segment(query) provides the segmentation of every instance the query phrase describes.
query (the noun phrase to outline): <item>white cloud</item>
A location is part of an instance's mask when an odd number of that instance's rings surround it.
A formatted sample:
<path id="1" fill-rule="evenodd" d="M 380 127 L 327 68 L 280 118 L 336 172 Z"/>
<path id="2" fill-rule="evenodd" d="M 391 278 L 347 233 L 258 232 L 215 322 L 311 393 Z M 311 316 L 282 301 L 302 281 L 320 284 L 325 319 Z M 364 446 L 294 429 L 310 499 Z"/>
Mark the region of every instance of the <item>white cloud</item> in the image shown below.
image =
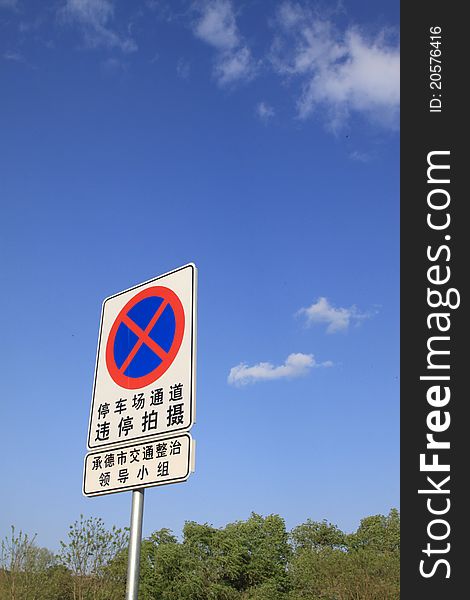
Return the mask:
<path id="1" fill-rule="evenodd" d="M 104 73 L 111 76 L 116 76 L 116 75 L 125 73 L 128 68 L 128 64 L 120 60 L 115 57 L 109 57 L 101 62 L 101 67 Z"/>
<path id="2" fill-rule="evenodd" d="M 239 36 L 232 4 L 229 0 L 209 0 L 201 5 L 199 9 L 200 17 L 195 24 L 194 31 L 195 35 L 209 44 L 220 50 L 231 50 L 239 45 Z"/>
<path id="3" fill-rule="evenodd" d="M 76 24 L 81 30 L 86 44 L 90 47 L 104 46 L 110 48 L 118 48 L 125 52 L 132 52 L 136 50 L 137 46 L 134 40 L 129 37 L 120 36 L 109 27 L 109 22 L 114 18 L 114 5 L 112 0 L 66 0 L 65 5 L 59 10 L 59 15 L 62 20 L 68 23 Z"/>
<path id="4" fill-rule="evenodd" d="M 268 362 L 262 362 L 252 366 L 243 363 L 231 368 L 228 378 L 228 383 L 234 385 L 240 386 L 261 381 L 272 380 L 284 378 L 294 378 L 304 376 L 314 367 L 331 367 L 333 363 L 329 361 L 318 364 L 312 354 L 292 353 L 287 358 L 284 364 L 279 366 L 275 366 Z"/>
<path id="5" fill-rule="evenodd" d="M 301 92 L 297 101 L 298 117 L 307 118 L 320 108 L 325 110 L 329 126 L 334 130 L 340 129 L 353 111 L 387 127 L 397 127 L 399 104 L 399 46 L 387 43 L 385 29 L 373 38 L 365 36 L 358 27 L 350 26 L 343 32 L 338 31 L 330 20 L 320 17 L 312 10 L 291 2 L 284 2 L 278 10 L 276 24 L 278 31 L 272 48 L 271 59 L 275 69 L 279 74 L 299 77 L 301 81 Z"/>
<path id="6" fill-rule="evenodd" d="M 216 50 L 216 55 L 214 69 L 214 76 L 220 85 L 228 85 L 237 82 L 250 80 L 255 75 L 255 65 L 249 49 L 243 41 L 238 30 L 233 7 L 231 0 L 207 0 L 195 6 L 197 17 L 193 24 L 194 35 L 211 46 Z"/>
<path id="7" fill-rule="evenodd" d="M 266 122 L 271 118 L 275 116 L 275 113 L 274 108 L 265 102 L 261 102 L 257 104 L 256 109 L 256 113 L 261 120 L 265 122 Z"/>
<path id="8" fill-rule="evenodd" d="M 214 74 L 220 85 L 225 85 L 232 84 L 239 81 L 247 81 L 254 76 L 254 68 L 250 50 L 245 46 L 229 52 L 224 52 L 220 54 L 216 62 L 214 70 Z"/>
<path id="9" fill-rule="evenodd" d="M 331 305 L 325 297 L 320 297 L 317 302 L 306 308 L 300 309 L 296 314 L 305 316 L 307 325 L 310 326 L 319 323 L 327 323 L 327 333 L 334 333 L 347 330 L 352 322 L 357 323 L 372 316 L 370 313 L 364 313 L 359 311 L 355 305 L 348 308 L 336 308 Z"/>

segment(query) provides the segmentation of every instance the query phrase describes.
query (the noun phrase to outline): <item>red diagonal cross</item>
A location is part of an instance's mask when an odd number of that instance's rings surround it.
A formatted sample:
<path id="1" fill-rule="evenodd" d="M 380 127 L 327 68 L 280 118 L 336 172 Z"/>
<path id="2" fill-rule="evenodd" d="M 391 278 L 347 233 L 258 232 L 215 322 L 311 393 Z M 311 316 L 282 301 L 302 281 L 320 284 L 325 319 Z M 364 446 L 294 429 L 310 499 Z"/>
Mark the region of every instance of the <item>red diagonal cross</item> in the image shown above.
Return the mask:
<path id="1" fill-rule="evenodd" d="M 144 330 L 142 329 L 125 314 L 122 318 L 122 322 L 132 331 L 136 334 L 139 338 L 119 370 L 123 374 L 137 353 L 144 342 L 162 361 L 167 357 L 167 353 L 152 339 L 148 335 L 160 317 L 169 302 L 165 299 L 161 304 Z"/>

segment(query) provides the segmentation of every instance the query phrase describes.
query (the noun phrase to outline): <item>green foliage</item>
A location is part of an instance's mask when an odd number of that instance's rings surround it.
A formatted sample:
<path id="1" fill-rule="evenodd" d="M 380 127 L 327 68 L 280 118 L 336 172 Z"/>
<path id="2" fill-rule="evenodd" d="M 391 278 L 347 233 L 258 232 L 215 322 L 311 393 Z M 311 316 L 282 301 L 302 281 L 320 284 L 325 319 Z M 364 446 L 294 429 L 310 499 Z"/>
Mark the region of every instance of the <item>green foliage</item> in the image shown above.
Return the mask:
<path id="1" fill-rule="evenodd" d="M 288 600 L 399 600 L 399 529 L 400 523 L 398 511 L 392 510 L 388 516 L 378 515 L 364 518 L 355 534 L 346 535 L 334 526 L 325 522 L 317 523 L 310 521 L 294 529 L 292 533 L 293 544 L 295 551 L 289 570 L 292 584 L 292 591 Z"/>
<path id="2" fill-rule="evenodd" d="M 288 596 L 286 591 L 281 591 L 275 580 L 268 580 L 257 586 L 247 589 L 241 596 L 242 600 L 288 600 Z"/>
<path id="3" fill-rule="evenodd" d="M 314 551 L 321 551 L 327 549 L 345 549 L 347 536 L 334 525 L 327 522 L 328 521 L 316 522 L 309 519 L 305 523 L 298 526 L 291 531 L 291 541 L 295 552 L 297 552 L 308 549 Z"/>
<path id="4" fill-rule="evenodd" d="M 222 550 L 222 560 L 226 567 L 226 572 L 231 575 L 229 581 L 238 591 L 245 591 L 250 588 L 259 586 L 269 581 L 273 583 L 278 591 L 282 591 L 288 586 L 287 577 L 287 566 L 291 551 L 285 526 L 284 520 L 277 515 L 271 515 L 265 518 L 253 513 L 245 523 L 240 521 L 226 526 L 221 532 L 219 546 Z"/>
<path id="5" fill-rule="evenodd" d="M 185 524 L 181 542 L 167 529 L 159 529 L 142 541 L 139 600 L 399 600 L 399 549 L 400 519 L 398 511 L 392 509 L 388 516 L 378 515 L 363 518 L 356 532 L 348 535 L 327 521 L 316 522 L 309 519 L 288 533 L 283 519 L 277 515 L 261 516 L 254 513 L 245 521 L 238 521 L 219 528 L 190 521 Z M 82 515 L 70 528 L 67 542 L 62 542 L 60 556 L 54 557 L 48 550 L 35 546 L 34 539 L 12 529 L 12 534 L 2 542 L 0 558 L 0 600 L 124 600 L 127 568 L 127 532 L 114 528 L 108 531 L 100 519 L 84 519 Z"/>
<path id="6" fill-rule="evenodd" d="M 356 533 L 350 535 L 348 541 L 350 547 L 354 549 L 363 548 L 369 548 L 377 550 L 381 552 L 387 551 L 392 552 L 399 552 L 400 548 L 400 517 L 397 509 L 392 509 L 388 516 L 380 515 L 370 516 L 362 519 L 359 527 Z"/>
<path id="7" fill-rule="evenodd" d="M 38 547 L 35 542 L 35 535 L 31 538 L 21 530 L 17 535 L 12 525 L 10 535 L 3 539 L 0 546 L 0 599 L 7 600 L 70 600 L 65 590 L 70 577 L 68 572 L 57 565 L 55 556 L 47 549 Z"/>
<path id="8" fill-rule="evenodd" d="M 114 578 L 115 572 L 107 568 L 127 544 L 128 533 L 113 526 L 111 530 L 106 529 L 101 519 L 93 517 L 86 519 L 80 514 L 80 519 L 70 525 L 67 542 L 61 541 L 61 550 L 59 556 L 60 563 L 72 573 L 71 584 L 71 590 L 74 600 L 106 600 L 111 597 L 111 591 L 116 583 L 117 593 L 123 578 L 117 577 L 117 583 Z"/>

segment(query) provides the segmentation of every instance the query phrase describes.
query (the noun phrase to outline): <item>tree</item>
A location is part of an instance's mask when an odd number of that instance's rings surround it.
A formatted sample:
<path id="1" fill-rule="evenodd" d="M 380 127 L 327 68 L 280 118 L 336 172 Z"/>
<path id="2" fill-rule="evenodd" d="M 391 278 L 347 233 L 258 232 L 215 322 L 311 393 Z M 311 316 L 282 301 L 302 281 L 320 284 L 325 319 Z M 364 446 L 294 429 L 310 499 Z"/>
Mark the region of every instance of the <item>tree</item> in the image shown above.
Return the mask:
<path id="1" fill-rule="evenodd" d="M 6 537 L 2 540 L 0 548 L 0 567 L 2 571 L 2 588 L 11 600 L 16 600 L 22 596 L 24 584 L 24 576 L 26 565 L 29 561 L 31 552 L 34 545 L 34 537 L 30 538 L 20 530 L 18 535 L 15 534 L 15 527 L 11 525 L 11 533 L 10 537 Z"/>
<path id="2" fill-rule="evenodd" d="M 278 600 L 288 585 L 287 567 L 290 548 L 284 522 L 278 515 L 271 515 L 265 518 L 253 513 L 247 521 L 238 521 L 220 529 L 207 524 L 200 524 L 189 521 L 184 526 L 182 543 L 178 541 L 168 530 L 159 530 L 142 542 L 140 594 L 143 600 L 239 600 L 251 598 L 259 600 Z"/>
<path id="3" fill-rule="evenodd" d="M 230 523 L 221 528 L 189 521 L 185 524 L 181 542 L 167 529 L 159 529 L 142 541 L 139 598 L 143 600 L 399 600 L 399 513 L 393 508 L 388 515 L 375 515 L 362 519 L 357 531 L 348 535 L 329 522 L 308 520 L 287 533 L 283 519 L 278 515 L 261 516 L 253 512 L 247 520 Z M 70 528 L 67 542 L 63 542 L 59 558 L 35 544 L 35 539 L 13 529 L 11 535 L 1 543 L 0 564 L 0 600 L 124 600 L 127 569 L 127 532 L 114 528 L 107 530 L 101 519 L 81 517 Z"/>
<path id="4" fill-rule="evenodd" d="M 348 535 L 344 533 L 335 526 L 324 521 L 320 523 L 309 520 L 292 531 L 291 537 L 294 550 L 293 557 L 289 568 L 292 584 L 292 591 L 288 600 L 314 599 L 319 600 L 399 600 L 399 512 L 393 509 L 387 517 L 380 515 L 368 517 L 362 520 L 358 529 L 355 533 Z"/>
<path id="5" fill-rule="evenodd" d="M 159 554 L 163 545 L 177 546 L 177 538 L 173 535 L 169 529 L 164 528 L 153 533 L 147 538 L 142 540 L 141 548 L 139 586 L 139 597 L 143 600 L 147 600 L 155 598 L 161 599 L 163 591 L 165 587 L 162 583 L 162 558 Z M 114 584 L 124 590 L 126 584 L 128 560 L 128 548 L 125 547 L 111 560 L 107 567 L 107 575 Z M 179 561 L 172 558 L 169 562 L 169 566 L 175 567 Z"/>
<path id="6" fill-rule="evenodd" d="M 336 526 L 324 520 L 320 522 L 313 521 L 309 519 L 304 523 L 294 528 L 291 533 L 290 538 L 294 551 L 299 551 L 308 549 L 318 551 L 323 550 L 327 548 L 332 549 L 344 549 L 346 545 L 346 540 L 347 536 Z"/>
<path id="7" fill-rule="evenodd" d="M 400 549 L 400 516 L 397 509 L 391 509 L 388 516 L 380 515 L 369 516 L 361 520 L 360 526 L 357 531 L 349 536 L 348 544 L 352 549 L 369 548 L 382 552 L 394 552 L 398 553 Z"/>
<path id="8" fill-rule="evenodd" d="M 93 517 L 86 519 L 82 516 L 69 527 L 68 542 L 61 541 L 61 550 L 59 556 L 60 562 L 72 572 L 72 592 L 74 600 L 99 600 L 110 597 L 110 591 L 116 583 L 110 575 L 108 566 L 127 544 L 128 538 L 127 530 L 117 529 L 114 525 L 110 531 L 106 529 L 101 519 Z M 121 582 L 117 582 L 117 588 L 114 593 L 119 594 Z"/>
<path id="9" fill-rule="evenodd" d="M 16 535 L 14 526 L 11 526 L 11 536 L 3 538 L 0 548 L 0 597 L 12 600 L 67 600 L 67 596 L 62 592 L 63 584 L 69 573 L 59 572 L 54 554 L 45 548 L 38 547 L 35 542 L 35 536 L 31 537 L 21 531 Z"/>
<path id="10" fill-rule="evenodd" d="M 239 521 L 228 525 L 221 531 L 216 539 L 218 547 L 222 550 L 221 559 L 225 569 L 225 576 L 228 580 L 237 590 L 242 591 L 270 582 L 274 585 L 279 593 L 288 588 L 287 567 L 291 552 L 284 520 L 278 515 L 270 515 L 264 518 L 253 512 L 247 521 Z"/>

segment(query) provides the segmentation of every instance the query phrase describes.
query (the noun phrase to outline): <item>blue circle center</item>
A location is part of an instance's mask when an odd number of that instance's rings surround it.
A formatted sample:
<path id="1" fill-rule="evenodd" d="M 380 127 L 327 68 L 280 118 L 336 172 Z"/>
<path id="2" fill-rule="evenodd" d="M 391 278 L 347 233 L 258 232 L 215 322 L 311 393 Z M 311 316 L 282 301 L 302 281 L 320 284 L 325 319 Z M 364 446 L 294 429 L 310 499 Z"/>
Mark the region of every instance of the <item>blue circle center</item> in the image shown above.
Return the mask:
<path id="1" fill-rule="evenodd" d="M 168 302 L 155 324 L 147 334 L 166 354 L 170 351 L 175 336 L 176 322 L 174 311 Z M 152 372 L 161 364 L 162 360 L 144 340 L 137 352 L 124 372 L 125 376 L 136 378 L 145 376 Z M 140 301 L 128 311 L 127 315 L 142 331 L 146 329 L 163 302 L 163 298 L 156 296 L 150 296 Z M 119 370 L 140 338 L 123 322 L 118 327 L 114 343 L 114 357 L 116 365 Z"/>

